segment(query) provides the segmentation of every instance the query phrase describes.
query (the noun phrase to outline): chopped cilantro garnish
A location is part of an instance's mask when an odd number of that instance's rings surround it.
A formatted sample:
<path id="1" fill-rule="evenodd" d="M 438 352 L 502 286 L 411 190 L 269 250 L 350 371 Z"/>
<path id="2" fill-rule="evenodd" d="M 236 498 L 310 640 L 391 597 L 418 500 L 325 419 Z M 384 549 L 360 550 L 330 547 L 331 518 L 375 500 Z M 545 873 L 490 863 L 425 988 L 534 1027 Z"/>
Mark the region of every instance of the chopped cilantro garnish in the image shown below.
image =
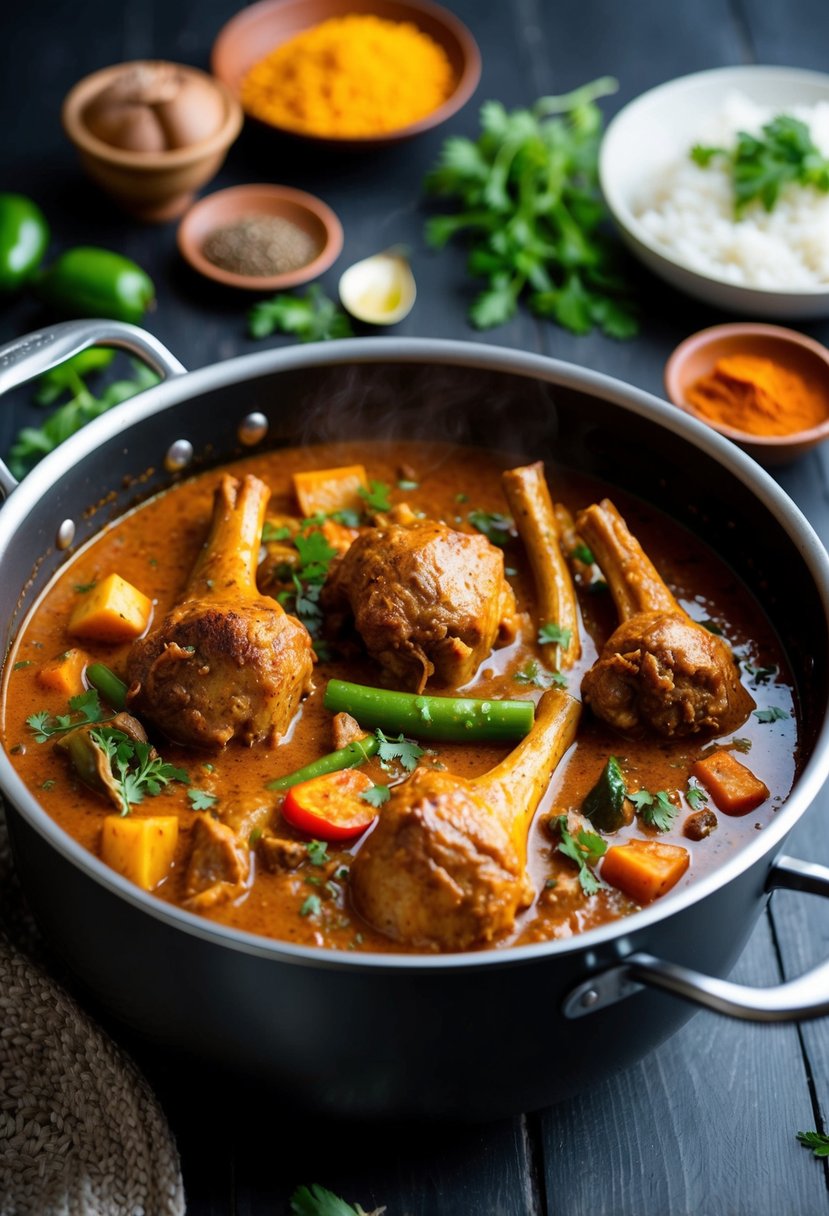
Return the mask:
<path id="1" fill-rule="evenodd" d="M 540 627 L 538 634 L 538 643 L 542 645 L 552 644 L 559 645 L 566 651 L 569 647 L 572 635 L 572 630 L 564 628 L 553 622 L 547 622 Z"/>
<path id="2" fill-rule="evenodd" d="M 370 480 L 369 488 L 359 487 L 358 492 L 370 511 L 377 513 L 385 513 L 391 510 L 392 505 L 389 497 L 390 487 L 384 483 L 376 480 Z"/>
<path id="3" fill-rule="evenodd" d="M 510 540 L 513 527 L 513 521 L 510 517 L 500 513 L 486 512 L 482 510 L 473 510 L 468 513 L 468 522 L 485 536 L 493 544 L 499 547 L 505 546 Z"/>
<path id="4" fill-rule="evenodd" d="M 300 916 L 305 917 L 313 915 L 315 916 L 319 914 L 321 909 L 321 898 L 316 894 L 309 894 L 305 899 L 299 910 Z"/>
<path id="5" fill-rule="evenodd" d="M 157 796 L 168 783 L 174 780 L 189 784 L 189 777 L 184 770 L 163 761 L 149 744 L 136 740 L 119 730 L 104 725 L 90 731 L 90 739 L 106 755 L 120 798 L 122 815 L 128 814 L 131 805 L 141 803 L 146 795 Z"/>
<path id="6" fill-rule="evenodd" d="M 188 789 L 187 794 L 194 810 L 199 811 L 210 810 L 218 801 L 218 796 L 205 791 L 194 789 Z"/>
<path id="7" fill-rule="evenodd" d="M 395 739 L 389 738 L 378 728 L 375 733 L 379 743 L 378 754 L 381 763 L 385 765 L 395 761 L 399 762 L 408 773 L 416 768 L 418 759 L 424 755 L 424 749 L 414 742 L 407 739 L 401 734 Z"/>
<path id="8" fill-rule="evenodd" d="M 550 672 L 540 666 L 536 659 L 527 661 L 522 668 L 515 672 L 513 677 L 517 682 L 545 689 L 552 687 L 567 687 L 567 678 L 560 672 Z"/>
<path id="9" fill-rule="evenodd" d="M 577 864 L 579 868 L 579 882 L 586 895 L 591 896 L 607 885 L 590 869 L 607 851 L 607 844 L 600 835 L 580 828 L 574 837 L 568 829 L 566 815 L 557 816 L 555 826 L 560 834 L 560 841 L 557 847 L 559 851 Z"/>
<path id="10" fill-rule="evenodd" d="M 754 710 L 753 714 L 760 723 L 769 723 L 780 720 L 788 719 L 790 716 L 786 710 L 776 706 L 772 706 L 767 708 Z"/>
<path id="11" fill-rule="evenodd" d="M 376 784 L 370 788 L 361 792 L 359 797 L 377 809 L 389 800 L 390 794 L 390 790 L 388 785 L 380 784 Z"/>
<path id="12" fill-rule="evenodd" d="M 678 813 L 678 809 L 671 801 L 668 792 L 663 790 L 653 794 L 646 790 L 641 790 L 634 792 L 629 792 L 628 796 L 633 804 L 637 813 L 645 824 L 661 832 L 668 831 L 671 827 Z"/>
<path id="13" fill-rule="evenodd" d="M 309 862 L 315 866 L 321 866 L 327 863 L 329 859 L 326 842 L 319 840 L 312 840 L 306 843 L 306 848 Z"/>
<path id="14" fill-rule="evenodd" d="M 70 699 L 69 704 L 70 713 L 53 717 L 46 711 L 41 711 L 28 717 L 25 722 L 35 734 L 36 741 L 41 744 L 54 736 L 74 729 L 78 726 L 103 721 L 106 716 L 101 706 L 97 690 L 93 688 Z"/>

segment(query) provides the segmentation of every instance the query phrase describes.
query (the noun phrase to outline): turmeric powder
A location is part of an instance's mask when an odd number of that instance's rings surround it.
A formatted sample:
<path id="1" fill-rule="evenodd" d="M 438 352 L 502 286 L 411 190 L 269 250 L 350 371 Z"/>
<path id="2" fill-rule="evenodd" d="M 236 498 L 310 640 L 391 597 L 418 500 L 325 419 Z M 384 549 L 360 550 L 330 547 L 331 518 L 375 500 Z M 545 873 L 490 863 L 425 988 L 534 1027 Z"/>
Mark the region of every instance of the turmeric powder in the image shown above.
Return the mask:
<path id="1" fill-rule="evenodd" d="M 720 358 L 712 371 L 695 382 L 685 393 L 687 401 L 706 419 L 753 435 L 783 436 L 810 429 L 825 421 L 829 414 L 829 384 L 825 387 L 794 370 L 769 358 L 748 354 L 737 354 Z"/>
<path id="2" fill-rule="evenodd" d="M 411 23 L 388 20 L 367 14 L 353 14 L 321 22 L 279 46 L 249 70 L 241 85 L 241 99 L 246 112 L 269 123 L 301 133 L 330 138 L 369 138 L 410 126 L 438 108 L 451 94 L 456 78 L 446 53 L 434 40 Z"/>

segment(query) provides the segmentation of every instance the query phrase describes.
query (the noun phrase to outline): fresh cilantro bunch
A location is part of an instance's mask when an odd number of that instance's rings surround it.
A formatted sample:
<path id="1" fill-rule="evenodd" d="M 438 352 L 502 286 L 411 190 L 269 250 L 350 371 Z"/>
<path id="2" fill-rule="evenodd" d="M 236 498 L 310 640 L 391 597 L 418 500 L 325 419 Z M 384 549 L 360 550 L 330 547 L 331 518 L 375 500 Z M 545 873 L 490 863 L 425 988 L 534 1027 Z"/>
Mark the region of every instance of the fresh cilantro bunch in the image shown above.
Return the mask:
<path id="1" fill-rule="evenodd" d="M 426 241 L 437 249 L 462 232 L 470 238 L 469 272 L 488 281 L 469 309 L 472 323 L 481 329 L 503 324 L 514 315 L 520 298 L 525 294 L 533 313 L 553 320 L 578 335 L 597 327 L 614 338 L 629 338 L 638 331 L 634 313 L 625 285 L 615 271 L 613 250 L 602 230 L 606 217 L 598 185 L 597 160 L 603 120 L 595 100 L 616 91 L 617 83 L 606 77 L 564 96 L 540 98 L 531 108 L 508 111 L 497 101 L 486 102 L 480 113 L 482 133 L 477 141 L 456 137 L 445 141 L 438 167 L 427 176 L 426 187 L 431 194 L 459 203 L 458 213 L 434 216 L 426 226 Z"/>
<path id="2" fill-rule="evenodd" d="M 43 743 L 55 736 L 67 733 L 82 725 L 101 722 L 108 715 L 103 711 L 97 691 L 93 688 L 69 699 L 69 714 L 53 716 L 44 710 L 30 715 L 25 722 L 34 733 L 36 742 Z"/>
<path id="3" fill-rule="evenodd" d="M 263 338 L 277 332 L 293 335 L 306 342 L 338 339 L 353 336 L 353 331 L 347 315 L 322 290 L 318 284 L 309 286 L 304 296 L 281 293 L 255 304 L 248 313 L 248 328 L 251 338 Z"/>
<path id="4" fill-rule="evenodd" d="M 829 192 L 829 162 L 814 143 L 808 125 L 793 116 L 780 114 L 763 126 L 760 137 L 738 131 L 736 146 L 732 150 L 695 144 L 690 154 L 697 164 L 706 167 L 716 158 L 725 158 L 732 177 L 735 215 L 738 219 L 750 203 L 759 199 L 766 211 L 772 211 L 785 187 L 790 184 L 813 187 L 823 192 Z"/>

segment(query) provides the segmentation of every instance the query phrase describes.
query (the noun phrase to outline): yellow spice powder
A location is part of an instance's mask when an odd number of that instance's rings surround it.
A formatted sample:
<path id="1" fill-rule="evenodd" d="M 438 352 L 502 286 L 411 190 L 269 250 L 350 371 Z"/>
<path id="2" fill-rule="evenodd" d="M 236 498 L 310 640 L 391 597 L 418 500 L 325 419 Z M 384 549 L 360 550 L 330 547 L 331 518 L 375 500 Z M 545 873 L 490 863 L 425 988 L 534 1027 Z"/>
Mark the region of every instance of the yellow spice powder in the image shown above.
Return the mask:
<path id="1" fill-rule="evenodd" d="M 392 21 L 370 15 L 353 14 L 325 21 L 281 45 L 251 68 L 242 82 L 241 100 L 248 113 L 278 126 L 321 137 L 369 138 L 409 126 L 435 110 L 449 97 L 455 82 L 453 70 L 442 47 L 411 23 Z"/>

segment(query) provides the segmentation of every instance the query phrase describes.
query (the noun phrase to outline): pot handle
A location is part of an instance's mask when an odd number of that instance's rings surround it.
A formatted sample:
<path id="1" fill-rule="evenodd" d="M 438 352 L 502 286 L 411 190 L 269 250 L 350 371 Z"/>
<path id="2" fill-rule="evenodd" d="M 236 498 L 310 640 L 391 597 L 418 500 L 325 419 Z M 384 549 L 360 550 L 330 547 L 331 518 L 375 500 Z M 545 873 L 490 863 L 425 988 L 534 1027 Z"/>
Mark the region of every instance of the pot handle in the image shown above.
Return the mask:
<path id="1" fill-rule="evenodd" d="M 768 988 L 755 988 L 712 977 L 683 966 L 664 961 L 644 952 L 633 952 L 621 963 L 583 982 L 570 992 L 562 1006 L 567 1018 L 578 1018 L 608 1006 L 640 990 L 643 986 L 656 987 L 711 1010 L 744 1020 L 760 1022 L 780 1022 L 811 1019 L 829 1014 L 829 959 L 796 979 Z M 781 888 L 829 896 L 829 867 L 780 856 L 769 873 L 766 889 Z"/>
<path id="2" fill-rule="evenodd" d="M 92 345 L 110 346 L 125 350 L 141 359 L 163 379 L 182 374 L 187 370 L 154 336 L 134 325 L 106 319 L 87 319 L 60 323 L 13 340 L 0 348 L 0 394 L 41 375 Z M 5 498 L 18 483 L 4 463 L 0 460 L 0 492 Z"/>

